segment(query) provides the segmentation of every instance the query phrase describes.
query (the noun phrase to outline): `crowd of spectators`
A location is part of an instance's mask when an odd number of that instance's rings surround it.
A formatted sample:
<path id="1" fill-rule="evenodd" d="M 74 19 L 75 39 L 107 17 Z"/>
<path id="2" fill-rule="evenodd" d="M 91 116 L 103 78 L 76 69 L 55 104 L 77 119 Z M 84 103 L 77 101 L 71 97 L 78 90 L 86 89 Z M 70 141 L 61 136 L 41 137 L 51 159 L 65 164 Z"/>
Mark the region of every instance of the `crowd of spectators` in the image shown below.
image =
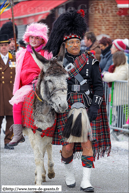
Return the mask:
<path id="1" fill-rule="evenodd" d="M 99 62 L 99 64 L 101 72 L 102 79 L 104 83 L 108 83 L 108 86 L 111 87 L 112 85 L 111 83 L 118 80 L 125 80 L 129 82 L 129 71 L 128 72 L 129 66 L 129 41 L 126 37 L 126 39 L 118 39 L 112 40 L 109 36 L 105 36 L 101 37 L 102 38 L 98 40 L 93 32 L 86 32 L 86 33 L 82 42 L 81 50 L 84 52 L 86 50 L 94 51 L 93 53 L 95 54 L 96 58 Z M 123 126 L 124 127 L 129 128 L 129 119 L 126 115 L 125 117 L 123 110 L 122 111 L 123 106 L 122 105 L 126 105 L 127 109 L 126 111 L 128 112 L 128 93 L 127 91 L 125 95 L 122 87 L 121 92 L 119 88 L 119 83 L 115 83 L 114 94 L 114 106 L 115 104 L 115 98 L 119 99 L 120 93 L 120 92 L 123 93 L 123 97 L 126 99 L 121 101 L 124 101 L 124 104 L 123 104 L 119 101 L 117 105 L 117 109 L 123 117 L 121 117 L 122 122 L 126 122 Z M 118 127 L 122 127 L 122 124 L 123 123 L 119 123 Z M 128 91 L 129 84 L 128 82 L 128 84 L 127 89 Z"/>

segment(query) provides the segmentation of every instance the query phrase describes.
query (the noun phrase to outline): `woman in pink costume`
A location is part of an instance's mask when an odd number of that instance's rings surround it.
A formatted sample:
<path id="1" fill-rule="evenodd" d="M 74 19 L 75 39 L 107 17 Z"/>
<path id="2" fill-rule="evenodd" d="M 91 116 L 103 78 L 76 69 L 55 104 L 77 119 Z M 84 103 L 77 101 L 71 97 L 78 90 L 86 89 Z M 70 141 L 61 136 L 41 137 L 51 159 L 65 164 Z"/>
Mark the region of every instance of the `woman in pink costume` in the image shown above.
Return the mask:
<path id="1" fill-rule="evenodd" d="M 11 146 L 15 146 L 24 139 L 22 133 L 22 108 L 23 102 L 26 96 L 33 88 L 32 83 L 36 83 L 37 80 L 36 80 L 40 73 L 41 69 L 41 67 L 37 64 L 33 58 L 32 53 L 33 53 L 32 48 L 32 46 L 35 50 L 37 52 L 43 56 L 47 59 L 50 59 L 52 56 L 51 52 L 50 54 L 46 51 L 43 50 L 43 48 L 46 44 L 48 40 L 48 28 L 46 24 L 37 23 L 33 23 L 28 26 L 27 27 L 26 31 L 23 37 L 23 40 L 28 44 L 26 48 L 26 49 L 21 50 L 16 53 L 16 72 L 14 86 L 13 91 L 13 95 L 14 95 L 10 101 L 10 102 L 13 106 L 13 114 L 14 124 L 10 127 L 14 129 L 13 130 L 14 135 L 13 138 L 8 145 Z"/>

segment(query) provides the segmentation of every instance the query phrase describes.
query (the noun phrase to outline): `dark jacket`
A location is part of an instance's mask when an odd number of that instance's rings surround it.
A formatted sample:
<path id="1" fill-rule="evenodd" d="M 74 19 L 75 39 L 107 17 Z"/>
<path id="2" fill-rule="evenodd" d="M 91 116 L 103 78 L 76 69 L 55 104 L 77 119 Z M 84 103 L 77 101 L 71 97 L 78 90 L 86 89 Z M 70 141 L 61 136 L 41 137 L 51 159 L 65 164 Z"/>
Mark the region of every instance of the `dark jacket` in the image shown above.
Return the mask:
<path id="1" fill-rule="evenodd" d="M 104 50 L 103 50 L 101 55 L 101 59 L 99 63 L 100 69 L 101 67 L 101 72 L 108 71 L 109 67 L 113 64 L 111 50 L 110 52 L 111 45 L 109 46 Z"/>
<path id="2" fill-rule="evenodd" d="M 101 77 L 99 69 L 99 63 L 96 59 L 96 61 L 93 65 L 92 63 L 92 59 L 90 57 L 89 59 L 89 64 L 86 63 L 80 72 L 80 74 L 83 78 L 83 79 L 87 80 L 88 86 L 90 91 L 90 95 L 89 93 L 88 98 L 90 98 L 92 99 L 92 105 L 98 105 L 96 104 L 95 103 L 96 99 L 96 95 L 98 99 L 102 97 L 103 95 L 103 86 Z M 76 85 L 80 83 L 73 77 L 74 78 L 72 78 L 67 81 L 68 83 L 68 93 L 69 91 L 69 87 L 72 85 Z M 68 61 L 70 63 L 74 63 L 74 61 L 77 56 L 75 56 L 71 55 L 67 53 L 66 52 L 65 57 Z M 85 102 L 85 106 L 88 107 L 88 99 Z M 77 93 L 84 93 L 84 91 L 80 92 Z M 93 91 L 92 93 L 92 89 L 93 87 Z M 87 91 L 86 89 L 85 91 Z"/>
<path id="3" fill-rule="evenodd" d="M 10 62 L 13 61 L 15 61 L 15 57 L 13 55 L 10 60 L 9 58 L 8 61 L 6 65 L 5 64 L 0 55 L 0 116 L 3 116 L 8 115 L 12 116 L 12 106 L 13 105 L 9 104 L 9 100 L 12 98 L 13 94 L 12 95 L 13 90 L 13 86 L 15 74 L 15 64 L 14 67 L 12 67 Z"/>

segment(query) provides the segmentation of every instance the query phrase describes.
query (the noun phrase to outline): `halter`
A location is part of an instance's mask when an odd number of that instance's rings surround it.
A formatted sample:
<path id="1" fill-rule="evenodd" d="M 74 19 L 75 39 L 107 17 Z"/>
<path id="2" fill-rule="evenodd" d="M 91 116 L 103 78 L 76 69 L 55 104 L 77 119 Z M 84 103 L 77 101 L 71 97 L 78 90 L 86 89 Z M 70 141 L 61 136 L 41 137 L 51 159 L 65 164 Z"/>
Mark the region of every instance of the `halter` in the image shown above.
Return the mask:
<path id="1" fill-rule="evenodd" d="M 60 90 L 66 90 L 66 88 L 58 88 L 60 89 L 55 89 L 50 93 L 49 98 L 50 99 L 54 93 Z M 34 86 L 34 82 L 33 85 L 33 89 L 36 96 L 39 101 L 43 102 L 43 101 L 37 94 Z"/>
<path id="2" fill-rule="evenodd" d="M 33 84 L 33 89 L 36 96 L 39 101 L 43 102 L 42 98 L 41 100 L 40 98 L 37 94 L 35 90 L 34 83 Z"/>

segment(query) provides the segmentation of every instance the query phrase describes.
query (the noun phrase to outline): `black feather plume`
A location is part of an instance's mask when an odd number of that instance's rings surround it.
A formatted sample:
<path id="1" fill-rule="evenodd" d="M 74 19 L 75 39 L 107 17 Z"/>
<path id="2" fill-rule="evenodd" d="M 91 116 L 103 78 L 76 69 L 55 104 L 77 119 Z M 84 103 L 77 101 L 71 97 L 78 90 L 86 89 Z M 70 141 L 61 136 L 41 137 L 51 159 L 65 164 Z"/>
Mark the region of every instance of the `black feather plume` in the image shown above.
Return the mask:
<path id="1" fill-rule="evenodd" d="M 73 114 L 71 114 L 68 118 L 64 128 L 63 133 L 62 133 L 65 138 L 69 138 L 71 131 L 72 124 L 73 120 Z"/>
<path id="2" fill-rule="evenodd" d="M 43 48 L 46 50 L 48 50 L 48 52 L 52 52 L 53 54 L 53 56 L 57 56 L 57 55 L 59 52 L 61 44 L 62 44 L 64 35 L 76 34 L 82 38 L 83 38 L 84 34 L 86 30 L 86 25 L 85 20 L 77 11 L 73 10 L 72 11 L 66 12 L 60 15 L 54 23 L 53 26 L 49 39 L 45 47 Z"/>
<path id="3" fill-rule="evenodd" d="M 82 113 L 79 113 L 79 114 L 76 119 L 73 126 L 71 131 L 71 135 L 78 137 L 81 137 L 82 129 L 82 124 L 81 119 Z"/>

